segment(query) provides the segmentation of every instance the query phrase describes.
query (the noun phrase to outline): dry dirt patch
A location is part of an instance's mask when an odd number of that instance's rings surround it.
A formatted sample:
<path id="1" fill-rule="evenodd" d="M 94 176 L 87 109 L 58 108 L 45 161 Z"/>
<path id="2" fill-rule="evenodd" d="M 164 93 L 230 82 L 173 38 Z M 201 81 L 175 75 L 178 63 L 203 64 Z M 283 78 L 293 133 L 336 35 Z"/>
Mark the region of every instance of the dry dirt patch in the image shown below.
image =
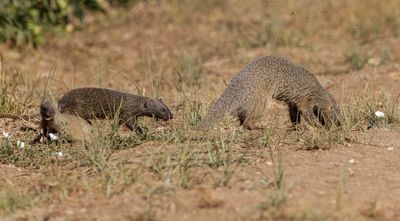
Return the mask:
<path id="1" fill-rule="evenodd" d="M 78 146 L 59 145 L 34 147 L 15 158 L 20 168 L 8 164 L 0 166 L 1 181 L 10 189 L 30 199 L 15 210 L 2 214 L 4 219 L 41 220 L 289 220 L 394 220 L 399 216 L 400 150 L 398 121 L 384 122 L 367 131 L 367 117 L 350 131 L 351 136 L 338 142 L 322 139 L 322 147 L 305 148 L 304 140 L 309 139 L 301 134 L 287 130 L 288 122 L 286 107 L 274 103 L 260 124 L 266 126 L 264 131 L 246 131 L 231 124 L 216 130 L 205 138 L 192 132 L 190 126 L 214 101 L 234 74 L 244 65 L 256 57 L 268 54 L 280 54 L 309 68 L 342 105 L 364 111 L 369 104 L 373 110 L 393 111 L 394 120 L 399 115 L 398 100 L 400 80 L 398 36 L 390 35 L 393 24 L 381 24 L 382 37 L 368 39 L 376 32 L 370 26 L 368 14 L 356 7 L 354 1 L 349 5 L 344 1 L 310 4 L 305 11 L 300 3 L 287 1 L 277 4 L 263 4 L 258 1 L 233 1 L 222 6 L 204 2 L 201 9 L 185 4 L 179 5 L 167 2 L 140 3 L 127 12 L 121 12 L 107 21 L 90 24 L 87 29 L 64 37 L 52 37 L 36 51 L 17 51 L 0 46 L 4 60 L 1 87 L 6 89 L 2 97 L 11 113 L 35 113 L 49 76 L 52 78 L 48 91 L 56 99 L 69 89 L 85 86 L 108 87 L 163 98 L 177 117 L 167 123 L 144 121 L 150 136 L 127 141 L 121 147 L 101 141 L 96 148 L 84 149 Z M 1 120 L 1 128 L 13 133 L 13 146 L 17 139 L 30 139 L 32 135 L 20 131 L 21 122 Z M 380 5 L 379 9 L 382 16 L 390 15 L 391 9 Z M 356 33 L 357 37 L 348 32 L 356 26 L 368 33 Z M 63 151 L 66 157 L 62 159 L 56 158 L 53 153 Z M 260 35 L 261 30 L 275 30 L 269 35 Z M 128 132 L 119 129 L 119 133 L 129 137 Z M 271 143 L 263 145 L 270 135 Z M 40 158 L 36 161 L 28 156 Z"/>

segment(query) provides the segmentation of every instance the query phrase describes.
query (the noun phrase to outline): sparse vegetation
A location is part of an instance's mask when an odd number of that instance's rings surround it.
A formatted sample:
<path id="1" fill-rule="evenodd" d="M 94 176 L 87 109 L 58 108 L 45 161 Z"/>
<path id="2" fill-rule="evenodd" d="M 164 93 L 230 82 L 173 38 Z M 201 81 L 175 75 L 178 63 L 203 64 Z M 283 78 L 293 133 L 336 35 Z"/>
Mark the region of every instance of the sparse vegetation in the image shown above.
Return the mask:
<path id="1" fill-rule="evenodd" d="M 0 189 L 0 215 L 8 214 L 13 213 L 18 210 L 27 207 L 31 205 L 31 202 L 28 195 L 26 193 L 18 191 L 15 191 L 14 188 L 9 185 L 5 184 L 1 184 Z"/>
<path id="2" fill-rule="evenodd" d="M 348 29 L 353 38 L 365 43 L 366 42 L 371 41 L 384 35 L 389 36 L 398 36 L 399 32 L 400 20 L 395 14 L 399 12 L 400 5 L 398 1 L 394 0 L 390 0 L 382 4 L 379 1 L 371 0 L 368 5 L 363 4 L 363 1 L 358 0 L 354 0 L 349 2 L 348 12 L 349 18 Z M 375 10 L 368 10 L 372 7 Z"/>
<path id="3" fill-rule="evenodd" d="M 352 44 L 345 53 L 345 58 L 347 62 L 351 64 L 351 65 L 354 70 L 359 70 L 361 69 L 367 64 L 368 60 L 368 55 L 366 50 L 361 46 L 356 44 Z"/>
<path id="4" fill-rule="evenodd" d="M 0 87 L 0 113 L 35 114 L 42 97 L 55 100 L 72 87 L 101 86 L 164 99 L 175 118 L 166 122 L 140 118 L 143 134 L 135 134 L 118 126 L 118 119 L 93 121 L 93 144 L 54 142 L 33 145 L 29 144 L 37 132 L 23 129 L 37 127 L 32 123 L 0 118 L 0 219 L 47 219 L 88 220 L 92 219 L 163 220 L 195 219 L 238 220 L 313 220 L 372 219 L 393 220 L 399 216 L 395 187 L 400 181 L 395 172 L 399 169 L 398 152 L 400 144 L 397 138 L 400 124 L 398 47 L 400 4 L 396 1 L 356 0 L 344 1 L 239 1 L 195 0 L 141 1 L 95 1 L 111 12 L 106 19 L 103 15 L 89 14 L 87 27 L 67 35 L 49 36 L 50 41 L 42 41 L 48 26 L 64 32 L 77 27 L 69 4 L 51 21 L 49 13 L 43 15 L 47 20 L 44 28 L 36 12 L 27 12 L 19 21 L 19 29 L 3 26 L 7 30 L 1 39 L 22 46 L 18 51 L 1 44 Z M 249 131 L 240 127 L 236 119 L 228 118 L 210 131 L 197 131 L 195 127 L 222 92 L 233 75 L 254 58 L 273 53 L 287 57 L 315 72 L 327 71 L 316 76 L 341 105 L 341 125 L 330 129 L 311 126 L 304 122 L 291 129 L 286 106 L 275 102 L 267 108 L 261 122 L 256 123 L 264 129 Z M 22 43 L 33 41 L 38 45 L 36 50 L 25 51 Z M 48 12 L 60 11 L 60 5 L 69 1 L 55 1 Z M 10 5 L 0 12 L 0 26 L 3 14 L 15 10 Z M 26 4 L 31 10 L 35 3 L 50 1 L 35 1 Z M 26 142 L 23 148 L 17 146 L 17 140 Z M 2 135 L 3 131 L 11 134 L 7 139 Z"/>

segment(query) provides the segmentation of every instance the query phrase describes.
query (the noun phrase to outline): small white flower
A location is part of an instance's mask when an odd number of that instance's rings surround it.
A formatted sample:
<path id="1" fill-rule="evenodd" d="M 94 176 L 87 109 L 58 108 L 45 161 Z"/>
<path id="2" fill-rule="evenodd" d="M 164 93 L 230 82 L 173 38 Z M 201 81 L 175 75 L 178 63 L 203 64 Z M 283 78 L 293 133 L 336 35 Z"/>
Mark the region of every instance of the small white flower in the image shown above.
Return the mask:
<path id="1" fill-rule="evenodd" d="M 351 159 L 347 162 L 350 164 L 356 163 L 355 162 L 355 160 L 353 159 Z"/>
<path id="2" fill-rule="evenodd" d="M 384 117 L 385 116 L 384 112 L 378 111 L 376 111 L 375 114 L 375 116 L 380 117 Z"/>
<path id="3" fill-rule="evenodd" d="M 59 153 L 58 151 L 56 155 L 58 158 L 62 158 L 64 155 L 61 151 Z"/>
<path id="4" fill-rule="evenodd" d="M 23 149 L 25 147 L 25 143 L 23 141 L 19 140 L 17 140 L 17 147 Z"/>
<path id="5" fill-rule="evenodd" d="M 52 133 L 49 133 L 50 140 L 58 140 L 58 136 Z"/>
<path id="6" fill-rule="evenodd" d="M 395 148 L 391 147 L 386 148 L 389 150 L 393 150 Z"/>
<path id="7" fill-rule="evenodd" d="M 10 137 L 9 133 L 8 133 L 4 131 L 2 132 L 3 136 L 4 139 L 8 139 Z"/>

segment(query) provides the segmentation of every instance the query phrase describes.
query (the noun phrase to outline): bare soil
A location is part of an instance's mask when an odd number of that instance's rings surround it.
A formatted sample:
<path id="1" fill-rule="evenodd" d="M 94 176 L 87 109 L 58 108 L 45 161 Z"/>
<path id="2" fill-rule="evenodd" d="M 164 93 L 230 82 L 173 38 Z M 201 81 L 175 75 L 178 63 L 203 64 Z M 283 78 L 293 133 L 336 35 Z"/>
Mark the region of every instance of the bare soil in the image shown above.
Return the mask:
<path id="1" fill-rule="evenodd" d="M 161 156 L 174 156 L 181 148 L 178 144 L 159 141 L 146 141 L 134 147 L 113 151 L 108 160 L 109 164 L 120 169 L 107 175 L 100 172 L 87 173 L 87 167 L 74 167 L 70 164 L 58 163 L 55 158 L 37 168 L 0 164 L 0 179 L 2 183 L 32 198 L 30 205 L 3 215 L 3 220 L 399 220 L 400 215 L 400 129 L 396 123 L 383 127 L 375 127 L 353 131 L 349 141 L 309 150 L 297 139 L 296 132 L 287 131 L 288 119 L 285 106 L 274 104 L 266 114 L 266 118 L 259 124 L 269 127 L 271 118 L 278 119 L 278 130 L 274 131 L 272 146 L 267 148 L 261 146 L 259 140 L 263 135 L 263 131 L 247 131 L 235 125 L 221 130 L 239 133 L 238 141 L 228 144 L 233 158 L 231 167 L 194 166 L 188 171 L 189 181 L 187 186 L 181 185 L 175 174 L 181 173 L 176 168 L 159 172 L 151 169 L 154 162 L 163 163 Z M 0 50 L 8 70 L 6 78 L 11 78 L 16 69 L 41 93 L 45 87 L 49 77 L 53 78 L 49 87 L 54 100 L 72 88 L 87 86 L 105 87 L 162 98 L 176 114 L 172 122 L 156 122 L 155 133 L 183 120 L 178 108 L 188 96 L 201 104 L 210 104 L 222 93 L 226 82 L 246 64 L 256 57 L 271 54 L 279 54 L 307 67 L 315 73 L 323 86 L 327 87 L 340 104 L 350 105 L 345 99 L 353 94 L 364 95 L 385 93 L 395 98 L 400 96 L 400 50 L 398 37 L 377 38 L 365 45 L 370 59 L 361 70 L 356 70 L 347 62 L 344 54 L 352 41 L 342 24 L 335 26 L 335 21 L 315 21 L 322 33 L 303 38 L 300 45 L 244 47 L 240 43 L 241 37 L 230 33 L 224 25 L 237 22 L 255 22 L 250 18 L 259 14 L 257 7 L 250 7 L 249 12 L 243 12 L 243 20 L 233 18 L 235 14 L 220 8 L 214 9 L 204 15 L 197 12 L 187 18 L 162 3 L 140 3 L 127 11 L 117 11 L 109 17 L 93 14 L 85 29 L 63 36 L 49 36 L 48 40 L 36 50 L 18 50 L 0 46 Z M 186 77 L 178 71 L 185 63 L 185 53 L 190 54 L 189 71 L 200 66 L 202 73 L 198 83 L 191 84 L 193 76 Z M 21 121 L 1 120 L 1 130 L 12 132 L 12 138 L 23 137 L 24 132 L 19 131 Z M 391 60 L 375 64 L 373 58 L 379 59 L 379 45 L 384 45 L 391 48 Z M 39 96 L 33 103 L 26 104 L 24 108 L 14 112 L 35 113 L 40 102 Z M 280 158 L 283 176 L 282 187 L 276 187 L 278 164 Z M 127 182 L 118 175 L 128 169 L 134 169 L 133 174 L 127 173 L 135 181 Z M 28 88 L 17 89 L 15 97 L 25 99 Z M 207 152 L 207 146 L 193 146 L 191 142 L 184 148 L 199 148 L 199 152 Z M 331 10 L 341 11 L 341 2 Z M 184 88 L 179 91 L 180 80 L 185 82 Z M 168 157 L 173 162 L 180 162 L 178 158 Z M 130 134 L 124 128 L 119 133 Z M 282 19 L 290 18 L 290 11 Z M 207 160 L 207 153 L 200 156 Z M 339 14 L 343 20 L 347 17 Z"/>

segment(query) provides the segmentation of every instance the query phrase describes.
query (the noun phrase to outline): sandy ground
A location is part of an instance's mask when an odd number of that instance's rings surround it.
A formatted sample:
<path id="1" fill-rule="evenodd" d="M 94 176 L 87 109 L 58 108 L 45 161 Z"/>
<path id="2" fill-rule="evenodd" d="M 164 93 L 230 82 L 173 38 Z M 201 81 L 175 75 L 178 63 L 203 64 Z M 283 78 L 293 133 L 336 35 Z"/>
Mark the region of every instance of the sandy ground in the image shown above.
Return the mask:
<path id="1" fill-rule="evenodd" d="M 268 148 L 263 148 L 251 137 L 260 138 L 261 132 L 239 130 L 245 142 L 230 143 L 230 149 L 238 156 L 243 156 L 243 162 L 235 164 L 235 170 L 227 185 L 222 185 L 220 181 L 224 176 L 224 166 L 216 168 L 202 166 L 191 168 L 190 175 L 196 183 L 185 188 L 170 180 L 168 175 L 139 170 L 138 180 L 125 185 L 111 184 L 114 194 L 107 195 L 102 187 L 97 188 L 94 181 L 87 183 L 87 179 L 96 180 L 96 175 L 82 175 L 85 169 L 70 170 L 68 165 L 54 163 L 44 165 L 40 169 L 1 164 L 0 169 L 0 179 L 2 183 L 15 187 L 15 191 L 25 191 L 35 196 L 32 205 L 3 216 L 4 220 L 398 220 L 400 214 L 400 128 L 396 124 L 385 127 L 353 132 L 354 141 L 338 144 L 325 149 L 306 150 L 289 135 L 280 135 L 291 142 L 272 146 L 272 151 Z M 333 28 L 331 37 L 311 36 L 304 39 L 305 46 L 284 46 L 273 49 L 269 46 L 250 48 L 235 45 L 235 38 L 219 29 L 221 23 L 226 22 L 225 13 L 217 10 L 204 17 L 194 14 L 192 24 L 179 24 L 169 21 L 170 17 L 160 5 L 138 4 L 127 12 L 119 12 L 110 19 L 89 25 L 87 29 L 64 36 L 51 37 L 36 50 L 13 50 L 4 45 L 0 46 L 0 50 L 11 75 L 13 68 L 19 69 L 38 91 L 42 91 L 49 75 L 53 78 L 49 88 L 55 100 L 69 89 L 85 86 L 99 86 L 160 97 L 175 111 L 182 101 L 181 94 L 194 95 L 198 102 L 211 102 L 222 92 L 225 83 L 244 65 L 256 57 L 273 53 L 280 54 L 306 66 L 316 74 L 322 85 L 326 87 L 341 104 L 346 103 L 346 97 L 354 93 L 385 93 L 395 97 L 400 96 L 400 52 L 397 37 L 372 42 L 370 60 L 361 70 L 354 71 L 345 61 L 344 56 L 349 40 L 341 28 Z M 165 145 L 157 141 L 149 141 L 132 148 L 114 151 L 109 159 L 112 164 L 123 164 L 127 169 L 145 165 L 149 154 L 160 151 L 173 152 L 178 150 L 175 145 Z M 183 92 L 179 92 L 176 79 L 180 77 L 176 71 L 182 51 L 201 57 L 199 64 L 202 70 L 199 86 L 186 86 Z M 392 61 L 375 64 L 373 59 L 379 56 L 374 50 L 380 43 L 392 48 Z M 277 190 L 274 186 L 277 152 L 282 154 L 283 187 Z M 286 122 L 279 128 L 284 128 L 287 123 L 285 108 L 279 105 L 273 105 L 268 115 L 276 113 Z M 13 130 L 19 126 L 18 122 L 2 121 L 3 130 Z M 23 112 L 32 114 L 41 100 L 37 99 Z M 24 99 L 26 91 L 17 89 L 18 96 Z M 65 188 L 53 183 L 65 181 Z M 284 202 L 280 204 L 278 198 L 284 194 Z M 196 61 L 190 64 L 196 68 Z M 182 119 L 177 115 L 175 121 Z M 268 120 L 262 123 L 268 126 Z"/>

